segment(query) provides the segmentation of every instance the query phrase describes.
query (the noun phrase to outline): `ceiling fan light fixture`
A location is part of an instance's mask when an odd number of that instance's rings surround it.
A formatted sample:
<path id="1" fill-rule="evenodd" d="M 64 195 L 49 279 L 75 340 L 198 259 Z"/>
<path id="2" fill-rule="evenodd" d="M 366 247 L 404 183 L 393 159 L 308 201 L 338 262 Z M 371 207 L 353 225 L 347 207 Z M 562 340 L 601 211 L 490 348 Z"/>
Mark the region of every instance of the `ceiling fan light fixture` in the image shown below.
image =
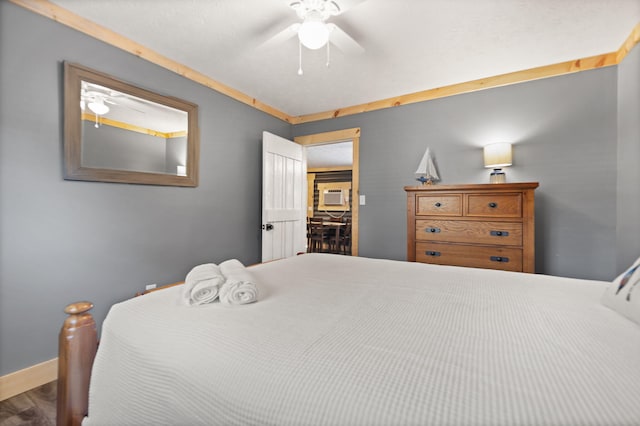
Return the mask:
<path id="1" fill-rule="evenodd" d="M 330 30 L 323 20 L 321 16 L 318 12 L 310 12 L 301 25 L 298 31 L 298 36 L 301 43 L 309 49 L 314 50 L 318 49 L 326 45 L 329 39 Z"/>
<path id="2" fill-rule="evenodd" d="M 88 103 L 88 108 L 97 115 L 103 115 L 109 112 L 109 110 L 110 110 L 108 106 L 104 104 L 104 101 L 100 99 L 100 100 L 93 101 Z"/>

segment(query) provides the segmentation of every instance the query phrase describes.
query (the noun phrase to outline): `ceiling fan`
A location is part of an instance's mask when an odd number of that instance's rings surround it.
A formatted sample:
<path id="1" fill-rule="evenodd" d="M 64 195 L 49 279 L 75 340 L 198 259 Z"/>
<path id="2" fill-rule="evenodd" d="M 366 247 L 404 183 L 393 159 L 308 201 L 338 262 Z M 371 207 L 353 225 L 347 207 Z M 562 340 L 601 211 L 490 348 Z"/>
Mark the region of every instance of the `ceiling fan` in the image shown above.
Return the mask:
<path id="1" fill-rule="evenodd" d="M 302 45 L 312 51 L 327 46 L 327 66 L 329 66 L 329 47 L 332 43 L 340 50 L 348 54 L 359 54 L 364 52 L 362 46 L 337 25 L 328 21 L 331 17 L 339 15 L 345 12 L 347 8 L 365 0 L 287 0 L 288 6 L 295 11 L 302 22 L 292 24 L 269 39 L 263 46 L 270 46 L 281 43 L 297 35 L 299 42 L 299 65 L 298 74 L 302 76 Z"/>
<path id="2" fill-rule="evenodd" d="M 107 114 L 111 109 L 109 105 L 121 106 L 145 115 L 145 111 L 125 104 L 119 100 L 117 101 L 114 99 L 120 97 L 122 101 L 139 102 L 134 98 L 122 93 L 90 82 L 82 81 L 80 99 L 80 105 L 82 112 L 87 108 L 95 115 L 96 121 L 95 127 L 99 127 L 99 122 L 98 118 Z"/>
<path id="3" fill-rule="evenodd" d="M 95 127 L 99 128 L 99 118 L 109 112 L 111 108 L 106 104 L 117 104 L 110 99 L 109 95 L 105 92 L 106 88 L 98 85 L 82 81 L 80 97 L 80 107 L 83 112 L 88 108 L 95 116 Z"/>
<path id="4" fill-rule="evenodd" d="M 110 108 L 107 104 L 115 104 L 115 102 L 111 101 L 107 96 L 99 92 L 93 91 L 81 91 L 81 109 L 84 110 L 86 106 L 94 113 L 98 115 L 103 115 L 109 112 Z"/>

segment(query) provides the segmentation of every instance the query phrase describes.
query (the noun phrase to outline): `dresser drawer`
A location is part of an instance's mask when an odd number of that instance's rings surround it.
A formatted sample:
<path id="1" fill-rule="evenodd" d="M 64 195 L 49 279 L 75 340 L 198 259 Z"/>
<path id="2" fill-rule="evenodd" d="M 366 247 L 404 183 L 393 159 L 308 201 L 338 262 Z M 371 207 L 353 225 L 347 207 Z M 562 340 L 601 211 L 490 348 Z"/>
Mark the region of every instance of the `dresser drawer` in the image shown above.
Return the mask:
<path id="1" fill-rule="evenodd" d="M 472 216 L 503 217 L 522 217 L 522 196 L 519 192 L 512 194 L 467 194 L 467 201 L 466 216 Z"/>
<path id="2" fill-rule="evenodd" d="M 472 243 L 515 246 L 522 246 L 522 223 L 479 221 L 452 220 L 420 219 L 416 221 L 416 240 L 421 241 L 437 241 L 463 243 Z"/>
<path id="3" fill-rule="evenodd" d="M 424 242 L 418 242 L 416 245 L 416 261 L 426 263 L 494 269 L 513 271 L 522 271 L 522 250 L 517 248 L 492 247 L 484 246 L 472 246 L 468 245 Z"/>
<path id="4" fill-rule="evenodd" d="M 405 187 L 407 194 L 407 260 L 427 263 L 495 269 L 533 273 L 535 269 L 534 189 L 538 187 L 538 182 L 523 182 L 521 183 L 443 185 L 429 185 Z"/>
<path id="5" fill-rule="evenodd" d="M 416 215 L 437 215 L 460 216 L 462 215 L 462 196 L 458 194 L 452 195 L 420 195 L 416 197 Z"/>

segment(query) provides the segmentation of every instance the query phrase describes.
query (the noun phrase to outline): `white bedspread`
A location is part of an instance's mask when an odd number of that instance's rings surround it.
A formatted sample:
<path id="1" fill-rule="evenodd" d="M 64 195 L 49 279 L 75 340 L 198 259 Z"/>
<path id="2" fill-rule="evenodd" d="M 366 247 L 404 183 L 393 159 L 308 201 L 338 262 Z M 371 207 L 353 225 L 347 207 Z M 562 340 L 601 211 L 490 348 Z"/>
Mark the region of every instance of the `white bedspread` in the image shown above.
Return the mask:
<path id="1" fill-rule="evenodd" d="M 318 254 L 307 254 L 250 268 L 261 291 L 257 304 L 231 306 L 218 303 L 191 308 L 180 304 L 180 286 L 142 296 L 113 306 L 105 322 L 91 382 L 89 414 L 83 425 L 366 425 L 530 425 L 631 426 L 640 424 L 640 327 L 599 303 L 607 283 L 526 274 Z"/>

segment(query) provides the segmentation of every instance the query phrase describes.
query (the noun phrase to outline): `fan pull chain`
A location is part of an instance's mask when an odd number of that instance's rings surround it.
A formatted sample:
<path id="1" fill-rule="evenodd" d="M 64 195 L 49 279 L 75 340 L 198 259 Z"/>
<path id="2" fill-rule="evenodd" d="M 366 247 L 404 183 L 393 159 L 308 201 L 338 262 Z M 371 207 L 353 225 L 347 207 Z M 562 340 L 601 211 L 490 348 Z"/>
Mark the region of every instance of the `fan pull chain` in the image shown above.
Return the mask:
<path id="1" fill-rule="evenodd" d="M 298 75 L 301 76 L 303 75 L 302 64 L 302 44 L 300 40 L 299 42 L 299 64 Z"/>
<path id="2" fill-rule="evenodd" d="M 95 126 L 93 127 L 98 128 L 99 128 L 98 115 L 96 112 L 95 117 Z"/>
<path id="3" fill-rule="evenodd" d="M 330 65 L 330 44 L 331 43 L 327 42 L 327 56 L 326 67 L 328 68 Z"/>

